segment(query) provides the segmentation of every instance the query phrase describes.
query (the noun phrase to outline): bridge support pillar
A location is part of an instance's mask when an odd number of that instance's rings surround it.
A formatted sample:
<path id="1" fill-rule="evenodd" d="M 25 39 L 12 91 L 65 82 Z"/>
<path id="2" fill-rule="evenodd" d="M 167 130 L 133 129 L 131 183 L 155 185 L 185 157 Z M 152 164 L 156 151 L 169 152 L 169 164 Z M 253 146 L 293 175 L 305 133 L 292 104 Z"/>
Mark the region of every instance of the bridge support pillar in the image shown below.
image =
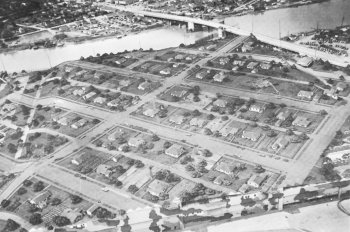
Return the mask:
<path id="1" fill-rule="evenodd" d="M 226 36 L 226 31 L 221 27 L 219 28 L 218 29 L 218 38 L 225 38 Z"/>
<path id="2" fill-rule="evenodd" d="M 188 23 L 187 27 L 188 31 L 194 31 L 195 30 L 195 26 L 193 22 L 188 22 Z"/>

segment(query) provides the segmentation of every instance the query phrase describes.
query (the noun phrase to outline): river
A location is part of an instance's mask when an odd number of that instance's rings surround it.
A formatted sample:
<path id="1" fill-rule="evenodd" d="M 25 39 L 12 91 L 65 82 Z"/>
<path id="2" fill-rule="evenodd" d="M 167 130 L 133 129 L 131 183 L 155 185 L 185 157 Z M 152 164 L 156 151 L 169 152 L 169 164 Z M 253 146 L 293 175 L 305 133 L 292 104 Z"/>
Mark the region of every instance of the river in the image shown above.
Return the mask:
<path id="1" fill-rule="evenodd" d="M 186 33 L 184 29 L 173 27 L 171 28 L 162 28 L 138 33 L 140 34 L 126 36 L 120 39 L 114 38 L 98 39 L 84 42 L 77 44 L 69 44 L 63 47 L 59 47 L 47 49 L 29 50 L 25 50 L 0 54 L 0 71 L 5 70 L 9 72 L 20 71 L 24 69 L 28 71 L 46 69 L 66 61 L 78 59 L 82 56 L 86 56 L 113 52 L 113 53 L 141 48 L 146 49 L 160 49 L 177 46 L 182 43 L 189 44 L 202 37 L 208 34 L 207 32 Z M 344 24 L 350 24 L 350 0 L 331 0 L 323 3 L 302 6 L 294 8 L 289 8 L 277 9 L 251 15 L 228 17 L 224 20 L 226 24 L 238 27 L 275 38 L 279 38 L 279 23 L 280 21 L 281 37 L 291 33 L 296 33 L 311 30 L 316 27 L 318 22 L 320 28 L 330 28 L 341 25 L 340 24 L 344 15 Z"/>

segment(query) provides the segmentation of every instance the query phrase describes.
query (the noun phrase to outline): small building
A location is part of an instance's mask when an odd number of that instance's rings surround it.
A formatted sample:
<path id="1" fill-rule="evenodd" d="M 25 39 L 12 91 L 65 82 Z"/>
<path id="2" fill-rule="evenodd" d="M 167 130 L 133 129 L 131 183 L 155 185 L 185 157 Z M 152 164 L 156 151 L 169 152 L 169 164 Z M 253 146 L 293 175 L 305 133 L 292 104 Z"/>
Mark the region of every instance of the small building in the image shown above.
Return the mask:
<path id="1" fill-rule="evenodd" d="M 226 77 L 225 73 L 223 72 L 219 72 L 221 73 L 218 73 L 213 76 L 213 80 L 217 82 L 221 82 L 220 83 L 224 81 Z"/>
<path id="2" fill-rule="evenodd" d="M 119 58 L 116 60 L 115 61 L 116 64 L 119 65 L 120 65 L 127 61 L 127 59 L 123 57 Z"/>
<path id="3" fill-rule="evenodd" d="M 226 162 L 221 162 L 216 166 L 216 170 L 218 171 L 226 174 L 229 175 L 233 174 L 234 170 L 235 170 L 235 166 L 232 165 Z"/>
<path id="4" fill-rule="evenodd" d="M 242 138 L 247 139 L 248 139 L 255 142 L 258 141 L 258 140 L 261 136 L 261 134 L 257 132 L 247 131 L 243 131 L 242 136 Z"/>
<path id="5" fill-rule="evenodd" d="M 337 90 L 334 88 L 330 88 L 332 89 L 326 89 L 324 90 L 324 94 L 336 100 L 338 99 L 338 97 Z"/>
<path id="6" fill-rule="evenodd" d="M 249 107 L 249 111 L 260 113 L 263 113 L 265 109 L 266 108 L 264 104 L 254 104 Z"/>
<path id="7" fill-rule="evenodd" d="M 76 210 L 74 210 L 70 208 L 66 208 L 66 210 L 65 208 L 61 214 L 61 216 L 68 218 L 72 224 L 77 222 L 81 220 L 84 217 L 83 214 Z"/>
<path id="8" fill-rule="evenodd" d="M 297 116 L 293 122 L 292 123 L 293 126 L 298 126 L 303 127 L 305 128 L 309 126 L 311 122 L 309 118 L 302 116 Z"/>
<path id="9" fill-rule="evenodd" d="M 84 98 L 82 99 L 87 100 L 91 98 L 96 95 L 96 93 L 92 91 L 93 92 L 90 92 L 82 97 Z"/>
<path id="10" fill-rule="evenodd" d="M 217 106 L 222 108 L 226 107 L 227 103 L 227 101 L 222 99 L 218 99 L 212 103 L 214 104 L 212 105 Z"/>
<path id="11" fill-rule="evenodd" d="M 66 117 L 62 117 L 56 122 L 61 125 L 66 126 L 68 125 L 68 119 Z"/>
<path id="12" fill-rule="evenodd" d="M 176 60 L 183 60 L 184 58 L 185 57 L 181 54 L 177 54 L 174 58 Z"/>
<path id="13" fill-rule="evenodd" d="M 272 65 L 269 63 L 261 63 L 260 66 L 260 68 L 264 70 L 268 70 L 272 68 Z"/>
<path id="14" fill-rule="evenodd" d="M 260 64 L 257 62 L 250 62 L 247 66 L 247 68 L 252 70 L 256 68 L 258 68 L 256 67 Z"/>
<path id="15" fill-rule="evenodd" d="M 131 84 L 131 80 L 127 79 L 122 79 L 124 80 L 120 80 L 119 83 L 120 86 L 127 87 Z"/>
<path id="16" fill-rule="evenodd" d="M 148 81 L 145 81 L 143 82 L 138 85 L 138 89 L 144 91 L 150 89 L 152 84 Z"/>
<path id="17" fill-rule="evenodd" d="M 82 127 L 86 125 L 88 122 L 86 119 L 81 119 L 79 120 L 71 125 L 71 126 L 73 129 L 77 129 Z"/>
<path id="18" fill-rule="evenodd" d="M 227 126 L 223 128 L 220 131 L 221 135 L 225 137 L 231 134 L 232 135 L 233 135 L 237 134 L 240 128 Z"/>
<path id="19" fill-rule="evenodd" d="M 104 104 L 105 103 L 107 99 L 103 97 L 98 97 L 94 99 L 94 103 L 100 104 Z"/>
<path id="20" fill-rule="evenodd" d="M 268 175 L 264 173 L 262 174 L 258 174 L 260 175 L 254 174 L 252 175 L 247 182 L 247 184 L 255 188 L 259 188 L 266 179 L 267 179 Z"/>
<path id="21" fill-rule="evenodd" d="M 291 115 L 291 112 L 288 110 L 284 110 L 286 111 L 281 111 L 277 114 L 276 118 L 279 120 L 284 121 Z"/>
<path id="22" fill-rule="evenodd" d="M 207 77 L 208 73 L 205 71 L 200 71 L 202 72 L 198 72 L 195 77 L 198 79 L 205 79 Z"/>
<path id="23" fill-rule="evenodd" d="M 223 57 L 219 59 L 219 61 L 220 65 L 224 65 L 229 64 L 227 63 L 231 60 L 227 57 Z"/>
<path id="24" fill-rule="evenodd" d="M 272 144 L 271 148 L 274 150 L 282 149 L 286 148 L 289 143 L 289 142 L 286 138 L 282 137 L 280 137 Z"/>
<path id="25" fill-rule="evenodd" d="M 112 107 L 116 107 L 120 105 L 121 100 L 119 99 L 115 99 L 107 103 L 107 106 Z"/>
<path id="26" fill-rule="evenodd" d="M 94 213 L 100 206 L 96 204 L 93 204 L 91 207 L 86 210 L 87 215 L 91 217 L 92 217 Z"/>
<path id="27" fill-rule="evenodd" d="M 112 166 L 104 164 L 101 164 L 97 167 L 96 172 L 96 173 L 104 176 L 108 178 L 113 172 L 111 169 L 112 169 Z"/>
<path id="28" fill-rule="evenodd" d="M 146 109 L 145 112 L 144 110 L 142 114 L 148 117 L 152 117 L 151 118 L 155 117 L 155 116 L 159 111 L 158 109 L 150 108 Z"/>
<path id="29" fill-rule="evenodd" d="M 170 189 L 170 184 L 167 183 L 159 180 L 155 179 L 149 185 L 147 189 L 147 190 L 151 195 L 159 197 L 167 193 L 168 189 Z"/>
<path id="30" fill-rule="evenodd" d="M 77 166 L 81 164 L 83 160 L 81 157 L 75 157 L 77 158 L 73 158 L 71 161 L 72 164 L 77 165 Z"/>
<path id="31" fill-rule="evenodd" d="M 312 65 L 313 61 L 314 60 L 310 57 L 305 56 L 305 57 L 300 58 L 297 62 L 298 65 L 305 67 L 310 67 Z"/>
<path id="32" fill-rule="evenodd" d="M 182 115 L 172 115 L 169 119 L 169 121 L 178 125 L 180 125 L 185 121 L 185 117 Z"/>
<path id="33" fill-rule="evenodd" d="M 44 209 L 47 205 L 50 198 L 51 198 L 52 194 L 49 190 L 42 192 L 37 195 L 32 199 L 29 202 L 33 205 L 40 209 Z"/>
<path id="34" fill-rule="evenodd" d="M 314 94 L 312 91 L 306 91 L 303 90 L 299 91 L 299 92 L 297 96 L 303 99 L 311 100 Z"/>
<path id="35" fill-rule="evenodd" d="M 159 73 L 163 75 L 170 75 L 171 73 L 171 69 L 170 68 L 166 68 L 162 70 L 159 72 Z"/>
<path id="36" fill-rule="evenodd" d="M 171 90 L 170 94 L 171 96 L 181 98 L 185 96 L 188 92 L 189 91 L 185 89 L 177 88 L 179 89 Z"/>
<path id="37" fill-rule="evenodd" d="M 239 189 L 238 191 L 241 193 L 243 193 L 243 194 L 248 192 L 248 191 L 250 187 L 248 184 L 243 184 Z"/>
<path id="38" fill-rule="evenodd" d="M 128 145 L 132 147 L 138 147 L 145 144 L 145 141 L 143 139 L 139 138 L 132 137 L 134 138 L 130 138 L 128 142 Z"/>
<path id="39" fill-rule="evenodd" d="M 182 146 L 178 144 L 173 144 L 172 146 L 165 150 L 165 154 L 175 158 L 179 158 L 181 155 L 185 153 L 185 148 Z"/>
<path id="40" fill-rule="evenodd" d="M 73 95 L 76 96 L 83 96 L 85 93 L 85 89 L 76 89 L 73 91 Z"/>

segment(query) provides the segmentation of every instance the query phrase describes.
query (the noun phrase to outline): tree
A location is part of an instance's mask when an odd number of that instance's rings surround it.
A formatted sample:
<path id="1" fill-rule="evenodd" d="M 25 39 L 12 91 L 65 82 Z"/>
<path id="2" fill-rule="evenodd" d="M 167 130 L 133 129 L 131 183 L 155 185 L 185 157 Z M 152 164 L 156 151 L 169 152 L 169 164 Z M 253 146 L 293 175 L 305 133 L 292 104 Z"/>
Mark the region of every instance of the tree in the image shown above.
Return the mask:
<path id="1" fill-rule="evenodd" d="M 96 217 L 101 219 L 110 218 L 112 215 L 112 213 L 108 210 L 102 207 L 98 207 L 100 208 L 97 208 L 95 213 Z"/>
<path id="2" fill-rule="evenodd" d="M 216 117 L 212 114 L 208 114 L 210 115 L 207 115 L 207 119 L 210 120 L 212 120 Z"/>
<path id="3" fill-rule="evenodd" d="M 207 135 L 212 135 L 213 133 L 209 128 L 205 128 L 204 130 L 204 134 Z"/>
<path id="4" fill-rule="evenodd" d="M 17 194 L 20 195 L 25 195 L 23 194 L 27 193 L 27 189 L 23 187 L 22 187 L 18 189 Z"/>
<path id="5" fill-rule="evenodd" d="M 196 117 L 201 115 L 201 113 L 196 109 L 194 110 L 193 110 L 191 114 L 192 114 L 192 116 Z"/>
<path id="6" fill-rule="evenodd" d="M 139 190 L 137 186 L 135 185 L 131 185 L 128 187 L 128 191 L 132 193 L 133 194 L 134 194 Z"/>
<path id="7" fill-rule="evenodd" d="M 169 141 L 165 141 L 163 145 L 163 148 L 166 149 L 167 149 L 172 145 Z"/>
<path id="8" fill-rule="evenodd" d="M 43 182 L 41 181 L 36 182 L 33 186 L 33 191 L 36 192 L 42 191 L 44 188 L 45 187 Z"/>
<path id="9" fill-rule="evenodd" d="M 83 199 L 79 196 L 77 195 L 71 195 L 70 197 L 72 204 L 77 204 L 81 202 L 82 202 Z"/>
<path id="10" fill-rule="evenodd" d="M 343 132 L 340 130 L 336 131 L 335 139 L 336 138 L 337 139 L 341 139 L 343 136 Z"/>
<path id="11" fill-rule="evenodd" d="M 294 134 L 294 133 L 291 129 L 287 129 L 286 132 L 286 134 L 290 136 Z"/>
<path id="12" fill-rule="evenodd" d="M 41 214 L 37 213 L 35 213 L 31 215 L 29 219 L 29 222 L 33 225 L 38 225 L 42 223 L 42 218 Z"/>
<path id="13" fill-rule="evenodd" d="M 221 117 L 222 121 L 226 121 L 230 118 L 229 117 L 225 115 L 226 116 L 223 116 Z"/>
<path id="14" fill-rule="evenodd" d="M 53 218 L 53 222 L 58 226 L 61 227 L 71 224 L 71 222 L 67 217 L 61 216 L 56 216 Z"/>
<path id="15" fill-rule="evenodd" d="M 1 207 L 4 208 L 5 208 L 10 205 L 11 201 L 6 199 L 5 199 L 1 201 Z"/>
<path id="16" fill-rule="evenodd" d="M 56 206 L 60 204 L 61 204 L 62 200 L 59 198 L 56 197 L 51 200 L 51 204 L 52 206 Z"/>
<path id="17" fill-rule="evenodd" d="M 185 171 L 194 171 L 195 169 L 192 165 L 188 164 L 190 165 L 187 165 L 185 169 L 187 170 Z"/>
<path id="18" fill-rule="evenodd" d="M 29 187 L 34 183 L 32 181 L 27 179 L 27 180 L 24 181 L 23 184 L 25 187 Z"/>
<path id="19" fill-rule="evenodd" d="M 326 110 L 322 109 L 321 111 L 320 109 L 320 113 L 323 117 L 324 116 L 328 114 Z"/>
<path id="20" fill-rule="evenodd" d="M 158 136 L 155 134 L 153 134 L 151 139 L 153 140 L 151 141 L 159 141 L 160 140 L 159 136 Z"/>
<path id="21" fill-rule="evenodd" d="M 13 231 L 17 230 L 20 226 L 18 223 L 11 219 L 8 219 L 5 226 L 4 231 Z"/>

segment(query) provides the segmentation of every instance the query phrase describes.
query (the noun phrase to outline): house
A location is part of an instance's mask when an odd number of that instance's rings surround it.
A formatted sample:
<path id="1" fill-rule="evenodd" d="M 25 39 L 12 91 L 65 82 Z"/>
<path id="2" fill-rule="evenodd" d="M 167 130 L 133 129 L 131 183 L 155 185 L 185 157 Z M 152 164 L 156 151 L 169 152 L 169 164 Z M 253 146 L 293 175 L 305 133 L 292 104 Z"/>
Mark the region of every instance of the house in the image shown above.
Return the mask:
<path id="1" fill-rule="evenodd" d="M 252 70 L 256 68 L 259 64 L 258 62 L 250 62 L 247 66 L 247 68 Z"/>
<path id="2" fill-rule="evenodd" d="M 81 96 L 85 94 L 85 89 L 76 89 L 73 91 L 73 95 L 76 96 Z"/>
<path id="3" fill-rule="evenodd" d="M 311 91 L 306 91 L 303 90 L 299 91 L 299 92 L 297 96 L 304 99 L 311 100 L 313 96 L 314 93 Z"/>
<path id="4" fill-rule="evenodd" d="M 116 60 L 115 61 L 116 64 L 120 65 L 127 61 L 127 59 L 123 57 L 120 58 Z"/>
<path id="5" fill-rule="evenodd" d="M 178 144 L 173 144 L 173 145 L 166 150 L 165 149 L 165 154 L 175 158 L 179 158 L 181 155 L 185 153 L 185 148 L 182 146 Z"/>
<path id="6" fill-rule="evenodd" d="M 214 104 L 212 105 L 217 106 L 222 108 L 226 107 L 227 103 L 227 101 L 222 99 L 218 99 L 212 103 Z"/>
<path id="7" fill-rule="evenodd" d="M 141 69 L 146 70 L 152 66 L 152 63 L 148 62 L 143 64 L 140 66 Z"/>
<path id="8" fill-rule="evenodd" d="M 344 149 L 346 150 L 343 150 L 332 152 L 326 155 L 326 157 L 332 161 L 332 162 L 336 164 L 339 163 L 349 162 L 350 160 L 350 150 L 348 149 Z"/>
<path id="9" fill-rule="evenodd" d="M 160 111 L 157 109 L 149 108 L 145 110 L 145 112 L 144 110 L 142 114 L 148 117 L 152 117 L 151 118 L 155 117 L 155 115 Z"/>
<path id="10" fill-rule="evenodd" d="M 185 117 L 182 115 L 172 115 L 169 119 L 169 121 L 178 125 L 180 125 L 185 121 Z"/>
<path id="11" fill-rule="evenodd" d="M 44 209 L 47 205 L 50 198 L 51 198 L 52 194 L 49 190 L 42 192 L 37 195 L 32 199 L 28 202 L 33 205 L 40 209 Z"/>
<path id="12" fill-rule="evenodd" d="M 138 89 L 144 91 L 150 89 L 152 84 L 150 83 L 152 82 L 145 81 L 143 82 L 138 85 Z"/>
<path id="13" fill-rule="evenodd" d="M 243 53 L 252 51 L 253 47 L 253 42 L 246 42 L 242 45 L 241 50 Z"/>
<path id="14" fill-rule="evenodd" d="M 170 68 L 166 68 L 162 70 L 159 72 L 159 73 L 163 75 L 170 75 L 171 73 L 171 69 Z"/>
<path id="15" fill-rule="evenodd" d="M 272 65 L 269 63 L 261 63 L 260 66 L 260 68 L 264 70 L 268 70 L 272 68 Z"/>
<path id="16" fill-rule="evenodd" d="M 102 97 L 98 97 L 94 99 L 94 103 L 100 104 L 104 104 L 106 102 L 106 98 Z"/>
<path id="17" fill-rule="evenodd" d="M 288 110 L 284 110 L 286 111 L 281 111 L 277 114 L 276 118 L 279 120 L 284 121 L 291 115 L 291 112 Z"/>
<path id="18" fill-rule="evenodd" d="M 223 82 L 225 80 L 226 76 L 224 72 L 219 72 L 221 73 L 218 73 L 213 76 L 213 80 L 217 82 Z"/>
<path id="19" fill-rule="evenodd" d="M 242 138 L 247 139 L 248 139 L 255 142 L 260 138 L 261 134 L 256 132 L 248 131 L 243 131 L 242 136 Z"/>
<path id="20" fill-rule="evenodd" d="M 162 224 L 165 228 L 169 228 L 169 231 L 180 230 L 184 227 L 183 226 L 181 220 L 177 217 L 170 217 L 163 219 L 163 224 Z"/>
<path id="21" fill-rule="evenodd" d="M 311 122 L 310 119 L 306 118 L 308 117 L 301 116 L 297 116 L 293 122 L 292 123 L 293 126 L 298 126 L 303 127 L 305 128 L 309 126 Z"/>
<path id="22" fill-rule="evenodd" d="M 71 125 L 71 126 L 73 129 L 77 129 L 82 127 L 86 125 L 88 121 L 85 119 L 81 119 L 79 120 Z"/>
<path id="23" fill-rule="evenodd" d="M 336 100 L 338 99 L 338 94 L 335 92 L 338 91 L 334 88 L 330 88 L 332 89 L 326 89 L 324 90 L 324 94 Z"/>
<path id="24" fill-rule="evenodd" d="M 111 170 L 112 166 L 104 164 L 99 164 L 101 165 L 97 166 L 96 173 L 100 175 L 102 175 L 108 178 L 110 177 L 110 175 L 114 172 Z"/>
<path id="25" fill-rule="evenodd" d="M 198 73 L 197 73 L 195 77 L 198 79 L 205 79 L 208 74 L 206 71 L 202 71 Z"/>
<path id="26" fill-rule="evenodd" d="M 256 175 L 258 174 L 253 174 L 247 182 L 247 184 L 255 188 L 259 188 L 266 179 L 267 179 L 268 175 L 264 173 L 262 174 Z"/>
<path id="27" fill-rule="evenodd" d="M 93 92 L 90 92 L 82 97 L 84 98 L 82 99 L 87 100 L 91 98 L 96 95 L 96 93 L 92 91 Z"/>
<path id="28" fill-rule="evenodd" d="M 220 131 L 221 135 L 225 137 L 231 134 L 231 135 L 235 135 L 237 132 L 238 134 L 238 132 L 240 128 L 235 127 L 231 127 L 227 126 L 223 128 Z"/>
<path id="29" fill-rule="evenodd" d="M 8 103 L 10 104 L 5 104 L 3 105 L 1 110 L 3 111 L 1 112 L 10 112 L 15 110 L 16 109 L 16 105 L 12 103 Z"/>
<path id="30" fill-rule="evenodd" d="M 112 107 L 116 107 L 120 105 L 121 100 L 119 99 L 115 99 L 107 103 L 107 106 Z"/>
<path id="31" fill-rule="evenodd" d="M 170 188 L 170 184 L 167 183 L 156 179 L 150 183 L 147 189 L 147 190 L 151 195 L 159 197 L 167 193 L 168 189 Z"/>
<path id="32" fill-rule="evenodd" d="M 182 89 L 174 89 L 176 90 L 172 90 L 170 94 L 171 96 L 181 98 L 185 96 L 188 92 L 188 90 Z"/>
<path id="33" fill-rule="evenodd" d="M 192 118 L 190 121 L 190 125 L 193 126 L 199 127 L 201 128 L 205 125 L 206 121 L 205 119 L 196 118 Z"/>
<path id="34" fill-rule="evenodd" d="M 265 109 L 266 108 L 264 104 L 254 104 L 249 107 L 249 111 L 260 113 L 263 113 Z"/>
<path id="35" fill-rule="evenodd" d="M 86 210 L 87 215 L 91 217 L 91 215 L 92 217 L 94 213 L 100 206 L 96 204 L 93 204 L 91 207 Z"/>
<path id="36" fill-rule="evenodd" d="M 180 60 L 184 59 L 184 56 L 180 54 L 177 55 L 173 58 L 176 60 Z"/>
<path id="37" fill-rule="evenodd" d="M 247 61 L 245 60 L 234 60 L 233 63 L 233 65 L 237 65 L 237 66 L 241 67 L 245 65 Z"/>
<path id="38" fill-rule="evenodd" d="M 219 59 L 220 66 L 221 65 L 225 65 L 231 60 L 227 57 L 223 57 Z"/>
<path id="39" fill-rule="evenodd" d="M 239 189 L 238 191 L 241 193 L 243 193 L 243 194 L 248 192 L 248 191 L 250 187 L 248 184 L 243 184 Z"/>
<path id="40" fill-rule="evenodd" d="M 289 143 L 289 142 L 286 138 L 280 137 L 272 144 L 271 148 L 274 150 L 281 149 L 282 149 L 286 148 Z"/>
<path id="41" fill-rule="evenodd" d="M 70 208 L 66 208 L 66 210 L 65 208 L 61 214 L 61 216 L 65 217 L 69 219 L 71 223 L 75 223 L 82 219 L 84 217 L 83 214 L 76 210 L 74 210 Z"/>
<path id="42" fill-rule="evenodd" d="M 347 84 L 343 82 L 339 82 L 338 84 L 337 82 L 336 89 L 341 92 L 345 90 L 348 86 Z"/>
<path id="43" fill-rule="evenodd" d="M 68 119 L 65 117 L 60 118 L 57 122 L 57 123 L 61 125 L 66 126 L 68 125 Z"/>
<path id="44" fill-rule="evenodd" d="M 304 57 L 300 58 L 297 62 L 297 64 L 304 67 L 308 67 L 312 65 L 313 61 L 314 60 L 310 57 Z"/>
<path id="45" fill-rule="evenodd" d="M 216 166 L 216 170 L 218 171 L 226 174 L 229 175 L 233 174 L 234 170 L 235 170 L 235 166 L 232 165 L 226 162 L 221 162 Z"/>
<path id="46" fill-rule="evenodd" d="M 134 138 L 130 138 L 128 142 L 128 145 L 132 147 L 138 147 L 146 143 L 145 142 L 143 139 L 139 138 L 132 137 Z"/>
<path id="47" fill-rule="evenodd" d="M 217 46 L 216 44 L 212 44 L 206 47 L 207 50 L 215 49 Z"/>
<path id="48" fill-rule="evenodd" d="M 131 80 L 127 80 L 129 79 L 125 80 L 121 80 L 119 81 L 119 85 L 123 87 L 127 87 L 131 84 Z"/>

